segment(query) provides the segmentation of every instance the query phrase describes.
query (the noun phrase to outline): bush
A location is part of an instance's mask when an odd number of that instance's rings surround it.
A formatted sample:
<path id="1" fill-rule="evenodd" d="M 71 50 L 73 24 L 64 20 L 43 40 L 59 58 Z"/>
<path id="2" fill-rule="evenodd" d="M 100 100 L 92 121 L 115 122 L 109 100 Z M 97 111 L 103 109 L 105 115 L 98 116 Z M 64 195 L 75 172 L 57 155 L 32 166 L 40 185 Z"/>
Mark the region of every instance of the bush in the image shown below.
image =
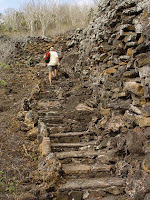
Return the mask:
<path id="1" fill-rule="evenodd" d="M 0 68 L 1 68 L 5 70 L 9 69 L 10 67 L 8 64 L 4 63 L 0 63 Z"/>

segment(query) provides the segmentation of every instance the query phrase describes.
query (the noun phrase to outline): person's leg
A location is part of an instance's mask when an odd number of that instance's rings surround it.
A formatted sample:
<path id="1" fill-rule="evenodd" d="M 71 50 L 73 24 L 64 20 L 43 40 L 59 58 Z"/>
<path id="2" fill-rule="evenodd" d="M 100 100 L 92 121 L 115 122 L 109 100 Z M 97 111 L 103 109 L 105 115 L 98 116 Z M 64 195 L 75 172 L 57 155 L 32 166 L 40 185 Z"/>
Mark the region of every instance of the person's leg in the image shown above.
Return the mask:
<path id="1" fill-rule="evenodd" d="M 55 68 L 54 75 L 55 78 L 57 74 L 56 69 Z"/>
<path id="2" fill-rule="evenodd" d="M 58 72 L 58 66 L 55 66 L 55 78 Z"/>
<path id="3" fill-rule="evenodd" d="M 52 76 L 56 77 L 55 76 L 54 71 L 52 71 Z"/>
<path id="4" fill-rule="evenodd" d="M 51 86 L 52 76 L 52 71 L 49 71 L 49 80 Z"/>
<path id="5" fill-rule="evenodd" d="M 49 66 L 49 81 L 51 86 L 52 78 L 52 69 L 53 71 L 52 66 Z"/>

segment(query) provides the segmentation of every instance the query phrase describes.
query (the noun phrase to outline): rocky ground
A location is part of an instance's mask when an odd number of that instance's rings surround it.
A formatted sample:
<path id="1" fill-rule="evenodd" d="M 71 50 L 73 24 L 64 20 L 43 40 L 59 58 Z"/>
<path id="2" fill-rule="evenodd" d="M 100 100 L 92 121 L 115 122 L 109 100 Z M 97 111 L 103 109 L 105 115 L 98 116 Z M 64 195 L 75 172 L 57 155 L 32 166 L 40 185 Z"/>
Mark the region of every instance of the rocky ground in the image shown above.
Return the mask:
<path id="1" fill-rule="evenodd" d="M 150 39 L 149 34 L 150 28 L 149 24 L 150 6 L 148 1 L 132 0 L 130 1 L 105 1 L 87 28 L 83 30 L 79 29 L 73 32 L 51 38 L 29 38 L 24 42 L 18 41 L 9 61 L 10 68 L 2 71 L 1 76 L 7 83 L 6 87 L 1 85 L 0 118 L 0 151 L 1 155 L 0 178 L 0 199 L 56 199 L 61 200 L 78 199 L 97 200 L 146 200 L 150 198 L 150 161 L 150 103 L 149 90 L 150 86 L 149 65 Z M 61 59 L 61 67 L 58 77 L 52 81 L 52 87 L 48 86 L 47 69 L 43 61 L 43 53 L 49 50 L 50 46 L 55 46 Z"/>
<path id="2" fill-rule="evenodd" d="M 10 198 L 18 199 L 16 198 L 18 187 L 21 194 L 21 185 L 26 185 L 28 181 L 29 177 L 29 173 L 33 170 L 37 169 L 37 160 L 38 156 L 37 145 L 37 141 L 31 141 L 27 136 L 25 131 L 20 130 L 20 125 L 16 119 L 19 111 L 23 109 L 24 101 L 30 94 L 32 90 L 36 85 L 40 83 L 39 76 L 38 78 L 39 68 L 35 65 L 43 59 L 43 53 L 47 52 L 47 48 L 48 50 L 52 44 L 45 40 L 43 45 L 41 41 L 41 49 L 37 42 L 39 38 L 35 39 L 35 47 L 30 38 L 29 38 L 27 43 L 17 42 L 16 45 L 16 50 L 12 53 L 8 69 L 1 69 L 1 79 L 5 81 L 5 85 L 1 84 L 0 95 L 0 139 L 0 151 L 1 155 L 0 162 L 1 163 L 0 168 L 0 199 L 12 199 Z M 59 37 L 59 45 L 61 42 L 61 37 Z M 54 43 L 58 40 L 55 38 Z M 34 60 L 31 60 L 33 56 Z M 45 68 L 45 65 L 42 67 Z"/>

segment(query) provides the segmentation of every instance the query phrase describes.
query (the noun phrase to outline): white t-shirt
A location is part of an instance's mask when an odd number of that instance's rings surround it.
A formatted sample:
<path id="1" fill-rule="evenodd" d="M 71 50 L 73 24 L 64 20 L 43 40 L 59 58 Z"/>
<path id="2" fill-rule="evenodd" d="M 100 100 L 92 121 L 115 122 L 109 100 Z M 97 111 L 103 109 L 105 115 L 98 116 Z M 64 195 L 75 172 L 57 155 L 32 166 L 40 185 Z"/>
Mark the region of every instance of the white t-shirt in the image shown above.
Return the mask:
<path id="1" fill-rule="evenodd" d="M 50 65 L 54 66 L 58 64 L 57 60 L 58 56 L 57 52 L 55 51 L 50 51 L 50 62 L 47 64 Z"/>

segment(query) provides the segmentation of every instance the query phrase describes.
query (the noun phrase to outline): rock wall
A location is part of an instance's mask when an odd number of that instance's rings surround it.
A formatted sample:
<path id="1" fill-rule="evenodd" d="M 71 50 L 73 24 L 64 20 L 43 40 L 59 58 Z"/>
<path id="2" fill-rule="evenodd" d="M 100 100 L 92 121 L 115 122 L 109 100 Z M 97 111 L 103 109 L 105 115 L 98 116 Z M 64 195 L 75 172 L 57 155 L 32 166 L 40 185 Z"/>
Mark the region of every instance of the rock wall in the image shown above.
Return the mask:
<path id="1" fill-rule="evenodd" d="M 131 0 L 133 1 L 104 1 L 103 5 L 99 7 L 97 14 L 90 23 L 90 24 L 86 29 L 82 31 L 82 40 L 80 37 L 79 56 L 78 62 L 75 67 L 75 71 L 81 73 L 81 78 L 84 84 L 86 84 L 93 89 L 93 100 L 95 103 L 96 107 L 101 107 L 101 109 L 110 109 L 111 115 L 112 116 L 120 114 L 131 121 L 133 123 L 141 127 L 150 126 L 149 109 L 149 80 L 150 60 L 149 58 L 150 38 L 149 34 L 150 30 L 150 8 L 149 1 Z"/>
<path id="2" fill-rule="evenodd" d="M 118 176 L 125 177 L 127 178 L 127 182 L 126 193 L 135 199 L 144 199 L 145 193 L 149 193 L 148 184 L 148 172 L 143 165 L 146 158 L 148 170 L 148 160 L 150 152 L 149 146 L 150 106 L 150 21 L 150 4 L 148 0 L 113 1 L 104 1 L 97 13 L 86 29 L 82 31 L 82 40 L 80 37 L 79 56 L 78 62 L 75 67 L 75 71 L 80 74 L 81 82 L 84 86 L 91 88 L 93 91 L 91 98 L 92 106 L 95 112 L 94 113 L 93 118 L 89 126 L 89 130 L 95 132 L 99 135 L 99 139 L 96 144 L 96 149 L 111 149 L 116 150 L 116 155 L 121 155 L 122 159 L 116 165 Z"/>

